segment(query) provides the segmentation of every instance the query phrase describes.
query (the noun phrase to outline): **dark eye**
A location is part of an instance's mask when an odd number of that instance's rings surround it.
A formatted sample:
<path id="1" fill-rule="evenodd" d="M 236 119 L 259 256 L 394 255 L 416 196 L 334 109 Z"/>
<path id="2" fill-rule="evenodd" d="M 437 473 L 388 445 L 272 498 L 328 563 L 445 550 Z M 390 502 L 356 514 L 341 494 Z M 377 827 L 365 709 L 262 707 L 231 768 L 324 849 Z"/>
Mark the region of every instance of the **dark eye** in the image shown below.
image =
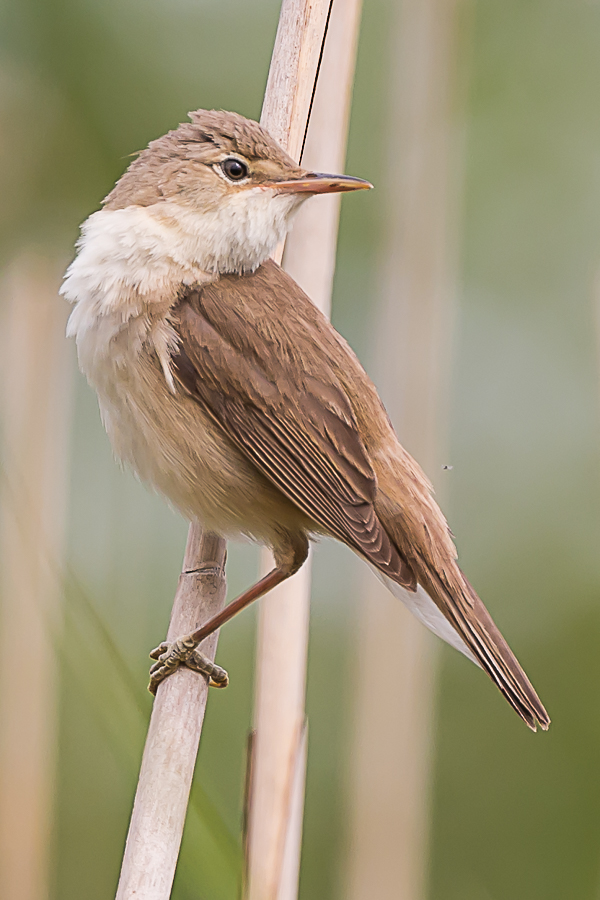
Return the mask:
<path id="1" fill-rule="evenodd" d="M 221 166 L 224 173 L 231 181 L 240 181 L 247 177 L 249 173 L 248 166 L 243 162 L 236 158 L 228 158 L 223 161 Z"/>

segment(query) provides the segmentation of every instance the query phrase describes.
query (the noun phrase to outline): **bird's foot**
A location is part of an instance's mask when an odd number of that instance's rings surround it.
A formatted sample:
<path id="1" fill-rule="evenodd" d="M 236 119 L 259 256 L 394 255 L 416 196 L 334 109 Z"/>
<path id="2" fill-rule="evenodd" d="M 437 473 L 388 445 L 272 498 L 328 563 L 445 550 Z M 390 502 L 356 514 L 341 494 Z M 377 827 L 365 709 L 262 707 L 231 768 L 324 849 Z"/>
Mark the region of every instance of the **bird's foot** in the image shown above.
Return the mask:
<path id="1" fill-rule="evenodd" d="M 171 643 L 163 642 L 150 653 L 150 658 L 157 660 L 150 668 L 150 681 L 147 689 L 155 695 L 159 684 L 182 665 L 207 676 L 209 686 L 221 688 L 227 687 L 229 680 L 227 672 L 211 661 L 197 650 L 197 642 L 190 636 L 186 636 Z"/>

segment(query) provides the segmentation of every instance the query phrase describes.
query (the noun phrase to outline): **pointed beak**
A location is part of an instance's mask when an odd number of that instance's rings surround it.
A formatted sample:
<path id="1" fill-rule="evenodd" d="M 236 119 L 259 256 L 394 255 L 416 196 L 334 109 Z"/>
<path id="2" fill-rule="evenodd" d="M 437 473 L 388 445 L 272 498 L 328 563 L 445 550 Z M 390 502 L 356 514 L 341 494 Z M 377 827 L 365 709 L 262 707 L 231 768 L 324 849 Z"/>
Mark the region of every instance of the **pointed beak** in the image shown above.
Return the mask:
<path id="1" fill-rule="evenodd" d="M 374 186 L 367 181 L 346 175 L 333 175 L 311 172 L 299 178 L 286 181 L 270 182 L 261 186 L 274 189 L 277 193 L 302 193 L 319 194 L 370 189 Z"/>

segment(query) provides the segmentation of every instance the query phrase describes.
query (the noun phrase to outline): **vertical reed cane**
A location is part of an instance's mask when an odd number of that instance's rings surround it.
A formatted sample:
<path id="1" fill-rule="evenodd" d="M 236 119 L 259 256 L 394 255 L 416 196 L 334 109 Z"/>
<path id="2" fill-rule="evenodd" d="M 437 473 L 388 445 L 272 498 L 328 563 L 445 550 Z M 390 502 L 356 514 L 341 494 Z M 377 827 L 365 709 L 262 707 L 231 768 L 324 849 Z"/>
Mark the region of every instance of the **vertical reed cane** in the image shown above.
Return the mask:
<path id="1" fill-rule="evenodd" d="M 382 248 L 382 306 L 377 328 L 376 379 L 400 439 L 433 478 L 443 461 L 456 260 L 456 187 L 460 180 L 455 163 L 455 131 L 453 126 L 456 98 L 458 0 L 406 0 L 398 8 L 390 33 L 390 69 L 387 126 L 387 170 L 384 175 L 389 186 L 385 237 Z M 377 581 L 365 579 L 360 661 L 378 656 L 378 689 L 374 692 L 366 671 L 359 666 L 356 688 L 356 740 L 353 780 L 353 809 L 347 883 L 349 900 L 359 900 L 368 895 L 384 900 L 422 900 L 426 895 L 432 729 L 434 697 L 434 644 L 426 630 Z"/>
<path id="2" fill-rule="evenodd" d="M 0 658 L 0 807 L 0 848 L 1 892 L 4 900 L 48 900 L 51 868 L 50 846 L 57 738 L 57 666 L 53 639 L 60 625 L 61 569 L 67 489 L 68 436 L 71 405 L 71 362 L 64 336 L 67 309 L 58 301 L 59 267 L 30 251 L 9 265 L 2 286 L 1 364 L 2 468 L 0 531 L 0 625 L 3 643 Z"/>
<path id="3" fill-rule="evenodd" d="M 249 900 L 294 900 L 298 890 L 306 751 L 306 737 L 304 705 L 310 590 L 310 566 L 306 564 L 300 572 L 261 601 L 255 719 L 256 731 L 252 772 L 249 843 Z M 337 0 L 331 7 L 321 65 L 302 162 L 306 167 L 321 171 L 341 171 L 344 164 L 349 114 L 360 14 L 360 0 Z M 314 201 L 301 209 L 286 245 L 283 265 L 324 313 L 329 314 L 335 259 L 340 197 L 332 196 Z M 300 116 L 295 134 L 303 133 Z M 267 558 L 263 568 L 271 568 L 272 562 Z M 285 53 L 285 46 L 280 46 L 275 52 Z"/>

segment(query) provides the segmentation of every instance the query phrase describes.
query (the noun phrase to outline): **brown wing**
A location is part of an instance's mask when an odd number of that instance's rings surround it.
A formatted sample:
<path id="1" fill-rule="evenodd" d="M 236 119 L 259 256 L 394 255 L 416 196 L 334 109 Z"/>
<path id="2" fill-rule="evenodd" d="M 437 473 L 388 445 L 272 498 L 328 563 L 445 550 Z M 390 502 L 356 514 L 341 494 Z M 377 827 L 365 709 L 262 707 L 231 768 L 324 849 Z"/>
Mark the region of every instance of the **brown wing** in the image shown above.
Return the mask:
<path id="1" fill-rule="evenodd" d="M 384 529 L 375 512 L 376 478 L 358 430 L 354 414 L 343 389 L 323 358 L 319 368 L 322 378 L 306 370 L 292 335 L 286 334 L 283 322 L 241 319 L 244 293 L 258 287 L 252 276 L 236 277 L 229 276 L 186 296 L 175 309 L 175 326 L 180 338 L 179 352 L 173 356 L 174 375 L 226 433 L 228 437 L 278 489 L 325 530 L 353 548 L 396 581 L 411 590 L 416 588 L 416 577 Z M 257 315 L 257 303 L 248 304 L 247 315 Z"/>

